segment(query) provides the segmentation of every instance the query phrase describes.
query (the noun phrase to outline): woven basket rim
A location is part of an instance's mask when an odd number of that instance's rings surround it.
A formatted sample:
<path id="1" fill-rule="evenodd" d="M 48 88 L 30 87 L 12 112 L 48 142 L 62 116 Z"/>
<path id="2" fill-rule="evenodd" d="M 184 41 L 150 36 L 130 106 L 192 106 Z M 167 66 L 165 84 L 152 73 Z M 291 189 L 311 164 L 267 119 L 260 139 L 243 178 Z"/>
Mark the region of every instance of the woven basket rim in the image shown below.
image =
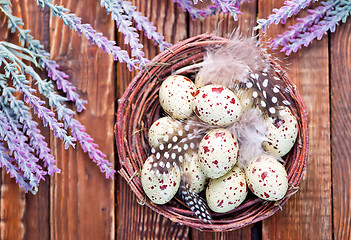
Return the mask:
<path id="1" fill-rule="evenodd" d="M 136 196 L 140 204 L 145 204 L 154 211 L 166 217 L 175 222 L 189 226 L 200 230 L 211 231 L 228 231 L 237 229 L 262 220 L 272 215 L 282 207 L 292 194 L 290 191 L 282 200 L 276 202 L 270 202 L 264 206 L 263 201 L 258 198 L 248 203 L 244 202 L 244 207 L 239 206 L 238 210 L 231 211 L 224 219 L 214 220 L 211 224 L 201 222 L 192 215 L 191 211 L 184 208 L 175 207 L 168 204 L 160 205 L 155 204 L 146 197 L 141 186 L 139 173 L 140 169 L 137 162 L 139 157 L 146 159 L 142 150 L 137 148 L 135 152 L 128 149 L 131 145 L 138 144 L 142 141 L 142 132 L 139 128 L 137 134 L 130 129 L 131 126 L 126 127 L 126 124 L 133 123 L 132 127 L 138 124 L 135 119 L 131 120 L 127 118 L 128 113 L 132 113 L 138 116 L 143 106 L 138 105 L 135 101 L 145 101 L 149 95 L 160 82 L 159 80 L 150 80 L 149 76 L 162 77 L 157 75 L 160 71 L 163 75 L 170 75 L 172 70 L 198 59 L 199 56 L 204 54 L 206 46 L 216 44 L 227 44 L 230 40 L 210 34 L 202 34 L 177 43 L 168 49 L 157 55 L 151 62 L 150 67 L 140 70 L 127 87 L 123 95 L 118 101 L 118 107 L 115 128 L 117 151 L 121 169 L 118 171 L 126 181 Z M 296 102 L 296 109 L 293 109 L 299 120 L 299 129 L 298 138 L 292 151 L 287 158 L 287 162 L 292 162 L 288 172 L 289 180 L 289 185 L 297 187 L 306 173 L 306 169 L 309 143 L 308 130 L 308 114 L 304 103 L 294 84 L 288 75 L 273 59 L 269 59 L 272 64 L 275 68 L 280 70 L 280 77 L 289 85 L 291 85 L 291 95 Z M 252 207 L 255 211 L 255 214 L 244 216 L 237 219 L 230 219 L 230 215 L 234 215 L 243 209 Z M 169 61 L 173 61 L 175 54 L 183 54 L 189 52 L 196 53 L 178 61 L 170 67 L 163 65 Z M 139 135 L 139 139 L 134 135 Z"/>

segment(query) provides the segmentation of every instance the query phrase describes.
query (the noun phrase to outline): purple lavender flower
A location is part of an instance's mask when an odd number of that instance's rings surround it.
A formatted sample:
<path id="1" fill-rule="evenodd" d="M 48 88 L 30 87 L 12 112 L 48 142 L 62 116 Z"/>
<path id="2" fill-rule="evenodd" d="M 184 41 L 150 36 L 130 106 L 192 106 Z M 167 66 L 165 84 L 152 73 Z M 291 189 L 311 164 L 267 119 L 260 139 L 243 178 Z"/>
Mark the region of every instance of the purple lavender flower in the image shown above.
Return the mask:
<path id="1" fill-rule="evenodd" d="M 25 192 L 31 191 L 34 195 L 36 192 L 36 186 L 32 186 L 27 182 L 28 180 L 21 174 L 19 168 L 15 165 L 11 163 L 15 162 L 15 160 L 11 157 L 8 154 L 8 150 L 4 147 L 4 143 L 0 140 L 0 168 L 5 167 L 7 173 L 9 173 L 11 178 L 15 178 L 16 182 L 19 186 L 24 188 Z"/>
<path id="2" fill-rule="evenodd" d="M 290 30 L 285 32 L 283 35 L 279 35 L 276 39 L 272 40 L 271 45 L 273 49 L 276 49 L 279 45 L 282 46 L 281 52 L 285 52 L 288 56 L 291 52 L 295 52 L 303 46 L 308 46 L 316 37 L 319 41 L 328 31 L 334 32 L 336 27 L 340 21 L 345 22 L 347 17 L 351 11 L 351 2 L 345 1 L 340 1 L 330 0 L 326 2 L 322 2 L 322 6 L 320 6 L 314 9 L 308 10 L 309 15 L 303 18 L 299 18 L 298 23 L 290 27 Z"/>
<path id="3" fill-rule="evenodd" d="M 127 16 L 134 19 L 135 25 L 138 30 L 143 30 L 145 35 L 149 39 L 153 39 L 160 49 L 160 51 L 162 51 L 166 48 L 171 46 L 171 44 L 164 41 L 164 36 L 157 32 L 155 27 L 152 23 L 148 21 L 146 17 L 141 14 L 140 12 L 136 11 L 136 7 L 131 4 L 131 2 L 118 0 L 118 1 L 120 5 L 123 9 Z"/>
<path id="4" fill-rule="evenodd" d="M 101 0 L 101 6 L 105 7 L 107 12 L 111 14 L 112 19 L 116 21 L 116 26 L 117 24 L 118 31 L 124 34 L 124 42 L 130 45 L 132 56 L 136 57 L 138 61 L 141 65 L 146 65 L 144 64 L 150 60 L 144 58 L 143 45 L 139 41 L 139 35 L 134 27 L 132 27 L 131 17 L 127 16 L 128 15 L 123 15 L 123 10 L 121 4 L 122 1 L 105 0 Z"/>
<path id="5" fill-rule="evenodd" d="M 274 23 L 275 24 L 281 23 L 285 24 L 286 20 L 292 16 L 292 15 L 296 15 L 298 13 L 303 9 L 309 6 L 311 2 L 315 2 L 319 0 L 288 0 L 290 1 L 285 1 L 285 6 L 282 7 L 278 9 L 273 9 L 273 13 L 269 15 L 267 19 L 258 19 L 257 21 L 258 25 L 254 28 L 257 30 L 262 28 L 263 32 L 266 32 L 268 26 Z"/>
<path id="6" fill-rule="evenodd" d="M 47 144 L 44 140 L 44 136 L 41 135 L 40 131 L 37 127 L 38 123 L 34 122 L 28 110 L 22 101 L 17 99 L 12 95 L 10 91 L 3 91 L 3 96 L 0 97 L 0 108 L 4 113 L 6 115 L 9 122 L 12 122 L 12 125 L 17 125 L 22 124 L 22 129 L 21 129 L 23 133 L 19 132 L 20 137 L 24 133 L 28 134 L 27 135 L 29 140 L 29 146 L 35 150 L 38 155 L 40 159 L 44 161 L 44 165 L 48 170 L 48 174 L 51 175 L 55 173 L 55 172 L 59 173 L 61 171 L 56 166 L 54 157 L 50 153 L 50 149 Z M 3 90 L 10 88 L 5 86 L 6 82 L 0 79 L 0 85 Z M 17 120 L 17 123 L 13 122 Z"/>
<path id="7" fill-rule="evenodd" d="M 37 4 L 44 8 L 46 5 L 52 12 L 52 16 L 57 16 L 63 20 L 64 24 L 68 25 L 71 28 L 78 32 L 79 35 L 83 34 L 91 43 L 95 44 L 104 51 L 108 53 L 113 55 L 114 60 L 118 60 L 121 62 L 126 63 L 130 71 L 134 68 L 138 68 L 137 63 L 138 65 L 138 60 L 129 57 L 129 54 L 125 50 L 121 50 L 121 48 L 115 45 L 115 41 L 108 40 L 102 33 L 98 33 L 92 28 L 90 24 L 81 24 L 81 19 L 74 14 L 68 12 L 70 11 L 62 6 L 53 5 L 51 0 L 36 0 Z"/>
<path id="8" fill-rule="evenodd" d="M 74 102 L 78 112 L 80 112 L 85 109 L 85 105 L 87 101 L 80 99 L 79 95 L 76 91 L 76 89 L 68 79 L 68 75 L 63 72 L 59 70 L 59 66 L 54 60 L 49 60 L 50 54 L 46 52 L 43 45 L 39 41 L 34 39 L 30 34 L 30 30 L 24 30 L 18 26 L 24 25 L 23 20 L 20 18 L 16 17 L 11 14 L 11 10 L 8 5 L 4 5 L 0 7 L 0 8 L 4 14 L 8 17 L 9 26 L 12 32 L 18 31 L 21 45 L 24 46 L 27 42 L 29 50 L 45 57 L 40 57 L 39 61 L 40 65 L 48 71 L 48 75 L 52 78 L 52 80 L 56 81 L 58 89 L 62 89 L 67 95 L 67 99 Z"/>
<path id="9" fill-rule="evenodd" d="M 173 0 L 173 2 L 177 4 L 179 8 L 181 8 L 186 12 L 188 12 L 192 18 L 193 19 L 198 19 L 203 20 L 208 17 L 214 14 L 215 14 L 218 9 L 216 6 L 210 6 L 206 9 L 199 9 L 194 7 L 193 4 L 192 0 Z"/>
<path id="10" fill-rule="evenodd" d="M 80 99 L 79 95 L 76 91 L 76 87 L 72 85 L 72 84 L 69 80 L 68 82 L 69 77 L 67 74 L 60 70 L 59 71 L 59 66 L 55 61 L 43 58 L 44 59 L 41 59 L 42 66 L 47 70 L 48 74 L 48 75 L 52 80 L 56 81 L 56 85 L 58 89 L 60 89 L 67 94 L 67 100 L 72 101 L 75 103 L 76 108 L 78 112 L 80 112 L 85 109 L 85 105 L 88 101 Z"/>
<path id="11" fill-rule="evenodd" d="M 46 172 L 42 170 L 41 166 L 37 164 L 38 160 L 33 154 L 30 148 L 26 142 L 27 138 L 22 134 L 20 134 L 20 130 L 18 130 L 17 126 L 8 122 L 6 117 L 1 110 L 0 113 L 0 141 L 6 140 L 8 149 L 11 150 L 9 154 L 13 154 L 14 158 L 15 158 L 18 165 L 18 168 L 23 174 L 24 179 L 28 180 L 29 184 L 31 188 L 36 189 L 39 184 L 40 180 L 43 179 Z"/>
<path id="12" fill-rule="evenodd" d="M 7 78 L 12 77 L 14 86 L 18 91 L 22 93 L 24 97 L 24 101 L 30 104 L 34 111 L 37 116 L 42 119 L 44 126 L 49 125 L 50 129 L 54 131 L 54 136 L 59 138 L 63 140 L 65 144 L 66 150 L 70 145 L 74 146 L 75 139 L 67 135 L 67 131 L 63 128 L 63 124 L 58 122 L 54 116 L 56 115 L 50 110 L 43 106 L 45 102 L 41 100 L 33 94 L 35 90 L 30 88 L 26 79 L 18 70 L 18 65 L 14 63 L 10 64 L 5 60 L 1 61 L 5 64 L 5 73 Z"/>
<path id="13" fill-rule="evenodd" d="M 216 7 L 220 9 L 220 13 L 222 11 L 227 14 L 231 14 L 233 17 L 236 22 L 238 19 L 238 15 L 241 14 L 242 14 L 240 10 L 239 9 L 240 4 L 244 2 L 243 0 L 212 0 Z"/>

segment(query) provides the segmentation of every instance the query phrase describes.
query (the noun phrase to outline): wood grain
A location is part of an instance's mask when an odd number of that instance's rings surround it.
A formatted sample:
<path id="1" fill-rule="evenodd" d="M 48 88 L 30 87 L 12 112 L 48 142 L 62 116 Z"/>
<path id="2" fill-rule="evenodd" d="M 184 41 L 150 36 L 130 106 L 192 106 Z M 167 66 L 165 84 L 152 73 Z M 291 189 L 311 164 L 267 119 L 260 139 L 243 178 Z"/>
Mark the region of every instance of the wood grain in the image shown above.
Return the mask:
<path id="1" fill-rule="evenodd" d="M 117 197 L 118 201 L 117 218 L 117 239 L 188 239 L 189 232 L 189 228 L 185 226 L 181 226 L 173 222 L 154 212 L 147 207 L 139 204 L 134 194 L 130 189 L 125 180 L 120 177 L 118 179 Z M 186 38 L 186 16 L 181 9 L 179 9 L 173 4 L 172 0 L 150 0 L 146 1 L 140 0 L 134 0 L 133 3 L 142 14 L 152 21 L 157 28 L 159 32 L 165 36 L 165 40 L 172 43 L 182 40 Z M 119 98 L 128 84 L 135 75 L 135 72 L 129 72 L 124 64 L 117 63 L 117 97 Z M 159 51 L 152 41 L 143 36 L 141 41 L 144 45 L 145 54 L 147 58 L 152 59 Z M 123 44 L 123 36 L 118 34 L 117 42 L 119 46 L 124 46 L 125 50 L 129 48 Z"/>
<path id="2" fill-rule="evenodd" d="M 288 73 L 296 85 L 305 102 L 309 114 L 310 138 L 309 156 L 307 164 L 307 175 L 300 185 L 298 193 L 291 197 L 281 212 L 277 212 L 274 216 L 263 221 L 263 226 L 262 239 L 332 239 L 331 178 L 330 145 L 329 91 L 328 46 L 328 40 L 326 35 L 322 41 L 315 41 L 310 47 L 301 49 L 297 54 L 293 54 L 286 59 L 282 54 L 274 53 L 283 60 L 283 65 L 288 69 Z M 283 5 L 283 0 L 270 1 L 270 2 L 259 0 L 259 18 L 266 17 L 270 14 L 273 8 L 277 8 Z M 278 25 L 280 26 L 271 26 L 267 34 L 267 39 L 273 37 L 287 29 L 287 26 Z"/>
<path id="3" fill-rule="evenodd" d="M 10 178 L 10 176 L 6 173 L 5 169 L 1 169 L 1 173 L 0 182 L 1 186 L 0 191 L 0 239 L 7 240 L 18 240 L 23 238 L 25 230 L 23 219 L 25 208 L 26 203 L 25 199 L 24 190 L 19 188 L 14 179 Z M 7 41 L 14 43 L 18 43 L 17 36 L 9 32 L 7 28 L 7 19 L 1 12 L 1 21 L 0 36 L 0 40 Z M 21 17 L 22 13 L 21 9 L 19 8 L 18 4 L 14 3 L 14 7 L 17 6 L 15 14 Z M 3 69 L 0 70 L 3 72 Z"/>
<path id="4" fill-rule="evenodd" d="M 52 138 L 52 144 L 57 163 L 62 172 L 54 176 L 51 183 L 51 216 L 50 220 L 51 232 L 51 239 L 114 239 L 114 181 L 106 179 L 97 167 L 79 145 L 74 149 L 64 150 L 61 141 Z M 77 88 L 82 97 L 89 102 L 85 111 L 79 114 L 78 118 L 98 145 L 100 150 L 106 154 L 108 159 L 113 163 L 114 157 L 113 125 L 114 119 L 114 101 L 113 62 L 112 58 L 83 37 L 79 37 L 77 33 L 64 26 L 61 19 L 53 18 L 50 27 L 51 57 L 58 62 L 63 70 L 70 75 L 70 79 Z M 98 2 L 94 0 L 84 1 L 63 0 L 54 2 L 68 8 L 78 16 L 82 18 L 83 23 L 90 23 L 97 31 L 102 33 L 112 40 L 114 35 L 113 23 L 106 14 L 105 10 L 100 7 Z"/>
<path id="5" fill-rule="evenodd" d="M 36 195 L 28 194 L 25 195 L 23 190 L 18 188 L 18 187 L 14 180 L 9 178 L 9 176 L 4 174 L 3 176 L 4 180 L 1 189 L 1 202 L 3 203 L 1 206 L 1 230 L 0 239 L 49 239 L 49 205 L 48 207 L 49 185 L 48 179 L 41 182 L 39 190 Z M 34 37 L 41 40 L 44 44 L 48 42 L 48 24 L 38 24 L 38 22 L 44 22 L 45 17 L 45 13 L 38 8 L 34 2 L 30 2 L 26 1 L 12 1 L 13 14 L 22 18 L 25 24 L 25 28 L 31 29 L 31 32 Z M 17 32 L 13 34 L 9 34 L 9 38 L 8 40 L 18 44 Z M 38 127 L 46 138 L 49 139 L 49 134 L 48 130 L 43 128 L 41 122 Z M 35 88 L 35 84 L 33 82 L 31 86 Z M 45 79 L 45 74 L 40 75 Z M 5 32 L 2 36 L 7 36 Z M 33 119 L 37 119 L 35 115 Z"/>
<path id="6" fill-rule="evenodd" d="M 45 181 L 41 181 L 39 189 L 36 195 L 28 194 L 25 197 L 26 201 L 23 219 L 24 226 L 25 228 L 24 239 L 33 239 L 42 240 L 49 239 L 50 235 L 50 224 L 49 220 L 50 216 L 49 197 L 50 181 L 50 177 L 47 176 Z M 25 27 L 31 30 L 32 35 L 43 44 L 47 51 L 49 50 L 49 10 L 41 10 L 36 4 L 36 3 L 30 0 L 23 0 L 16 3 L 22 11 L 22 17 L 25 23 Z M 50 133 L 49 129 L 44 127 L 42 123 L 34 113 L 32 113 L 33 119 L 39 123 L 38 127 L 48 143 L 50 140 Z M 39 73 L 43 79 L 47 79 L 47 75 L 44 71 L 40 72 Z M 32 81 L 32 87 L 36 89 L 36 84 Z M 42 96 L 41 99 L 46 100 Z M 45 105 L 49 108 L 48 104 Z"/>
<path id="7" fill-rule="evenodd" d="M 257 7 L 256 1 L 252 1 L 250 2 L 246 2 L 242 5 L 240 9 L 243 13 L 243 14 L 239 16 L 239 20 L 235 21 L 232 16 L 230 16 L 223 14 L 213 16 L 203 21 L 197 20 L 194 21 L 190 20 L 189 25 L 189 31 L 190 37 L 207 32 L 212 33 L 224 37 L 230 37 L 230 34 L 236 29 L 245 36 L 251 36 L 256 21 Z M 218 240 L 233 239 L 251 239 L 251 234 L 255 225 L 251 225 L 244 228 L 229 232 L 220 233 L 204 232 L 192 229 L 192 239 L 206 239 L 210 240 L 214 239 Z M 261 228 L 257 230 L 261 233 Z"/>
<path id="8" fill-rule="evenodd" d="M 330 44 L 330 61 L 331 71 L 330 75 L 331 95 L 331 131 L 332 135 L 331 140 L 332 162 L 333 190 L 333 194 L 334 224 L 333 228 L 334 232 L 334 239 L 351 239 L 351 176 L 351 164 L 350 160 L 351 154 L 350 148 L 351 134 L 351 111 L 349 106 L 351 89 L 351 18 L 345 23 L 340 25 L 337 29 L 335 34 L 332 34 Z"/>

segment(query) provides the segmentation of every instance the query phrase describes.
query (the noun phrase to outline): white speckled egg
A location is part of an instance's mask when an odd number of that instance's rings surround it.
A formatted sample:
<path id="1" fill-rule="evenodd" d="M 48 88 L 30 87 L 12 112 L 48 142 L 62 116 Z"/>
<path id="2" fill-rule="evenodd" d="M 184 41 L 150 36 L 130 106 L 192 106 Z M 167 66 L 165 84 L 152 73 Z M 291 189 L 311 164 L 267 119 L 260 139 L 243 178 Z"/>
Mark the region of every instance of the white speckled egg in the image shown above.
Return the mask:
<path id="1" fill-rule="evenodd" d="M 198 155 L 196 152 L 190 152 L 185 156 L 189 156 L 190 157 L 185 157 L 183 162 L 181 164 L 182 169 L 183 173 L 183 177 L 195 193 L 199 193 L 205 189 L 208 181 L 208 179 L 206 175 L 199 164 Z"/>
<path id="2" fill-rule="evenodd" d="M 262 155 L 250 161 L 246 169 L 246 178 L 248 186 L 253 193 L 260 198 L 271 201 L 276 201 L 282 199 L 285 195 L 288 188 L 288 184 L 287 173 L 283 165 L 279 162 L 273 156 L 269 155 Z"/>
<path id="3" fill-rule="evenodd" d="M 226 126 L 238 120 L 241 114 L 242 109 L 239 98 L 231 91 L 227 88 L 217 85 L 207 85 L 198 89 L 193 104 L 194 111 L 199 118 L 203 121 L 209 124 L 217 126 Z"/>
<path id="4" fill-rule="evenodd" d="M 154 156 L 152 154 L 145 162 L 141 174 L 141 181 L 143 189 L 145 193 L 151 201 L 157 204 L 164 204 L 170 201 L 174 196 L 177 192 L 180 184 L 181 176 L 179 168 L 175 167 L 165 175 L 157 174 L 151 171 L 152 164 L 154 160 Z"/>
<path id="5" fill-rule="evenodd" d="M 162 117 L 154 122 L 149 129 L 148 133 L 148 137 L 149 145 L 154 148 L 158 147 L 161 144 L 165 143 L 164 139 L 165 135 L 172 134 L 179 131 L 183 129 L 183 126 L 181 122 L 174 119 L 170 117 Z"/>
<path id="6" fill-rule="evenodd" d="M 268 129 L 266 133 L 266 138 L 267 136 L 268 141 L 263 142 L 263 148 L 268 152 L 275 155 L 280 156 L 284 156 L 290 151 L 294 144 L 296 140 L 298 132 L 298 125 L 297 121 L 295 117 L 287 107 L 280 111 L 280 117 L 276 119 L 271 120 L 267 120 L 268 125 Z"/>
<path id="7" fill-rule="evenodd" d="M 243 170 L 238 167 L 235 167 L 225 175 L 219 178 L 215 179 L 211 179 L 206 190 L 206 197 L 207 203 L 209 207 L 212 211 L 220 213 L 224 213 L 232 210 L 239 206 L 245 199 L 247 195 L 248 191 L 246 183 L 244 170 Z"/>
<path id="8" fill-rule="evenodd" d="M 235 164 L 237 160 L 239 148 L 238 147 L 238 141 L 229 130 L 221 128 L 210 131 L 204 136 L 199 145 L 198 153 L 199 157 L 199 162 L 202 168 L 206 175 L 210 178 L 217 178 L 222 176 L 232 169 Z"/>
<path id="9" fill-rule="evenodd" d="M 183 119 L 187 118 L 191 116 L 193 111 L 192 104 L 195 94 L 197 89 L 194 83 L 188 78 L 183 76 L 177 75 L 173 75 L 166 78 L 161 85 L 159 92 L 159 98 L 160 104 L 164 110 L 166 112 L 173 117 L 177 119 Z"/>

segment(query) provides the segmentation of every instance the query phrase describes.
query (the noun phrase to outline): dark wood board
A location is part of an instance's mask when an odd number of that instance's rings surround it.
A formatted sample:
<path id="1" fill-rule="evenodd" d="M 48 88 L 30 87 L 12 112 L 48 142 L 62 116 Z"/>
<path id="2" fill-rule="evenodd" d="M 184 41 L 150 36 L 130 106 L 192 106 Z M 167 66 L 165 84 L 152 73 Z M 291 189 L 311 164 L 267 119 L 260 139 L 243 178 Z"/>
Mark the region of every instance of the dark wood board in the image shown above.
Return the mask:
<path id="1" fill-rule="evenodd" d="M 49 239 L 50 234 L 49 219 L 49 193 L 50 183 L 48 176 L 45 181 L 41 182 L 39 190 L 36 195 L 30 194 L 25 194 L 23 190 L 18 188 L 14 180 L 3 172 L 3 183 L 1 189 L 1 200 L 0 209 L 1 207 L 0 239 Z M 42 11 L 34 2 L 25 0 L 23 1 L 13 1 L 13 14 L 22 18 L 25 24 L 25 28 L 31 29 L 31 34 L 37 39 L 41 40 L 45 47 L 48 47 L 49 37 L 48 24 L 38 24 L 38 22 L 43 22 L 48 19 L 48 11 Z M 1 28 L 1 36 L 8 36 L 8 40 L 14 43 L 18 44 L 18 34 L 9 32 L 6 28 Z M 48 129 L 44 128 L 40 120 L 39 128 L 44 137 L 49 141 L 50 135 Z M 42 78 L 46 78 L 45 73 L 41 73 Z M 35 83 L 31 84 L 35 89 Z M 37 119 L 35 115 L 33 119 Z M 6 25 L 7 27 L 7 18 Z"/>
<path id="2" fill-rule="evenodd" d="M 330 61 L 331 65 L 330 74 L 331 98 L 331 140 L 333 188 L 333 203 L 334 215 L 333 213 L 334 224 L 333 228 L 334 232 L 334 239 L 351 239 L 351 179 L 350 175 L 351 171 L 351 153 L 350 149 L 351 131 L 351 111 L 349 106 L 351 90 L 351 85 L 350 81 L 351 77 L 351 22 L 349 18 L 346 23 L 337 28 L 336 33 L 331 35 L 330 46 Z"/>
<path id="3" fill-rule="evenodd" d="M 64 150 L 62 142 L 52 138 L 52 144 L 57 163 L 62 172 L 52 177 L 50 202 L 51 210 L 50 223 L 51 239 L 114 239 L 115 224 L 114 207 L 114 181 L 105 179 L 104 175 L 100 173 L 99 169 L 78 144 L 75 149 Z M 92 136 L 102 152 L 106 154 L 110 162 L 114 162 L 114 139 L 113 134 L 114 112 L 114 73 L 112 56 L 105 53 L 96 46 L 91 44 L 85 37 L 79 37 L 77 33 L 64 26 L 62 20 L 53 18 L 50 24 L 50 49 L 52 58 L 57 61 L 65 72 L 69 74 L 71 82 L 77 87 L 82 97 L 88 101 L 87 109 L 78 115 L 78 120 L 85 125 L 88 134 Z M 95 0 L 84 1 L 62 0 L 54 3 L 63 5 L 82 18 L 83 23 L 90 23 L 97 31 L 102 33 L 110 39 L 114 39 L 114 23 Z"/>
<path id="4" fill-rule="evenodd" d="M 305 101 L 309 116 L 309 137 L 310 141 L 309 152 L 309 157 L 307 163 L 307 175 L 302 181 L 299 187 L 299 191 L 291 197 L 281 212 L 277 212 L 274 216 L 263 221 L 262 226 L 262 239 L 332 239 L 332 216 L 330 142 L 329 87 L 329 77 L 328 36 L 326 36 L 320 41 L 315 41 L 308 49 L 304 48 L 297 53 L 286 57 L 277 51 L 273 54 L 282 60 L 282 65 L 287 71 Z M 271 13 L 273 8 L 278 8 L 283 6 L 284 1 L 280 0 L 274 1 L 259 1 L 259 18 L 265 18 Z M 288 25 L 295 22 L 291 21 L 284 26 L 271 26 L 267 32 L 266 39 L 272 38 L 277 35 L 288 29 Z"/>

